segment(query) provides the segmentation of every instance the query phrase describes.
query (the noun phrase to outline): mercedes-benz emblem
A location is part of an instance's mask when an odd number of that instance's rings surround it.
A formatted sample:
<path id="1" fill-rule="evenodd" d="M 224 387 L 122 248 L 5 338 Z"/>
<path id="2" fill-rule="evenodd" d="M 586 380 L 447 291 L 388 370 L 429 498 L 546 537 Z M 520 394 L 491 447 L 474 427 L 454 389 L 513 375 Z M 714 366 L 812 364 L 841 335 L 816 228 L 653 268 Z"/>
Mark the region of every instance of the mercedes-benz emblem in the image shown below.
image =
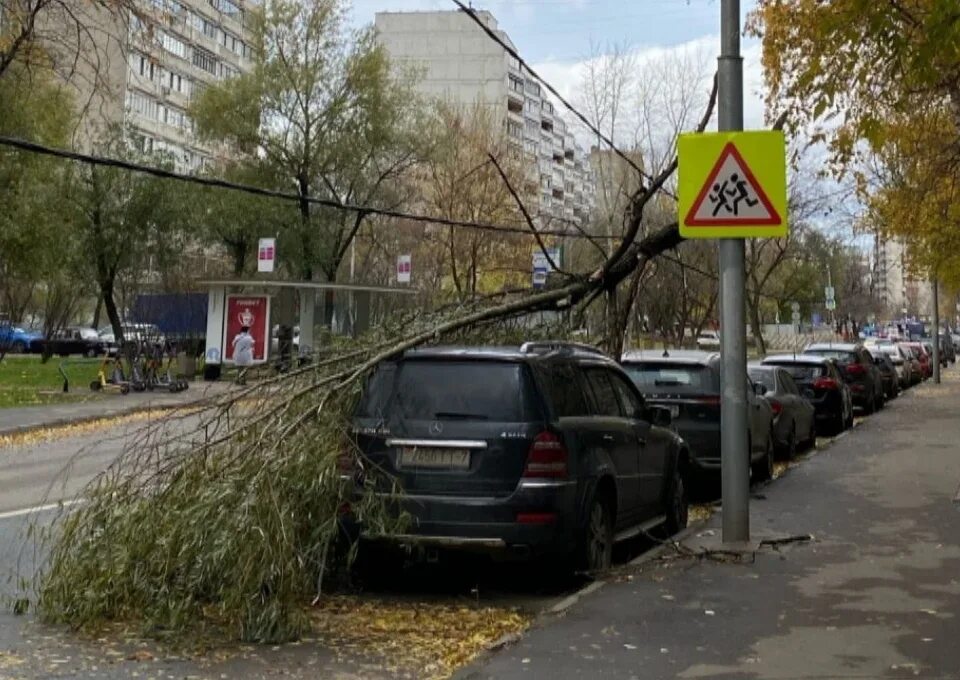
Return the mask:
<path id="1" fill-rule="evenodd" d="M 443 426 L 441 422 L 435 421 L 430 424 L 429 429 L 430 433 L 436 435 L 442 434 L 443 430 Z"/>

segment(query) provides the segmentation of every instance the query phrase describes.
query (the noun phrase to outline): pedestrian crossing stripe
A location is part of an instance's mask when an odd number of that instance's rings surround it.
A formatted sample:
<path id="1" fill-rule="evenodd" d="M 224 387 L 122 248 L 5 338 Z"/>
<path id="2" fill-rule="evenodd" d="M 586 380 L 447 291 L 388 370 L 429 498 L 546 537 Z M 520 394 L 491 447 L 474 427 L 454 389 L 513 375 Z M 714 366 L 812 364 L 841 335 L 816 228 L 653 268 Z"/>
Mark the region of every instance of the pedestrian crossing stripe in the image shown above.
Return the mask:
<path id="1" fill-rule="evenodd" d="M 679 162 L 679 214 L 681 235 L 687 238 L 728 238 L 779 237 L 787 235 L 785 145 L 782 133 L 778 131 L 750 131 L 744 132 L 682 134 L 678 144 Z"/>

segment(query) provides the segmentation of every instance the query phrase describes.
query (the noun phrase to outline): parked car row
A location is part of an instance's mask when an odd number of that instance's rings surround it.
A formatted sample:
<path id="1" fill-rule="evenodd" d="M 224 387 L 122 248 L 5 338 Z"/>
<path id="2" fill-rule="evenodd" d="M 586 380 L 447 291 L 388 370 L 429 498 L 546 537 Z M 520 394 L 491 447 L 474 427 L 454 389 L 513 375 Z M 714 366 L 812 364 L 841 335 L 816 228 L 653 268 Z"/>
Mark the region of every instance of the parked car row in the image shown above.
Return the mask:
<path id="1" fill-rule="evenodd" d="M 118 346 L 111 326 L 102 327 L 99 331 L 93 328 L 77 326 L 68 326 L 54 332 L 46 339 L 41 333 L 5 324 L 0 324 L 0 349 L 15 354 L 29 353 L 55 355 L 63 357 L 74 355 L 94 357 L 106 354 L 111 355 L 115 354 Z M 125 341 L 138 343 L 147 342 L 163 344 L 167 341 L 157 325 L 142 323 L 122 323 Z"/>
<path id="2" fill-rule="evenodd" d="M 360 456 L 344 455 L 339 466 L 342 480 L 355 485 L 355 493 L 383 493 L 412 519 L 407 533 L 368 540 L 430 551 L 442 549 L 482 551 L 502 557 L 538 557 L 579 569 L 600 570 L 609 567 L 614 543 L 661 528 L 672 534 L 687 525 L 689 486 L 695 478 L 720 475 L 721 360 L 719 353 L 702 351 L 626 352 L 618 362 L 586 344 L 530 342 L 516 348 L 438 347 L 409 350 L 380 364 L 367 380 L 354 415 L 353 434 Z M 818 432 L 837 434 L 852 425 L 855 407 L 870 414 L 922 378 L 923 344 L 878 342 L 870 344 L 815 344 L 801 353 L 773 355 L 749 365 L 745 378 L 749 407 L 746 455 L 754 481 L 772 478 L 775 454 L 791 457 L 804 447 L 814 446 Z"/>

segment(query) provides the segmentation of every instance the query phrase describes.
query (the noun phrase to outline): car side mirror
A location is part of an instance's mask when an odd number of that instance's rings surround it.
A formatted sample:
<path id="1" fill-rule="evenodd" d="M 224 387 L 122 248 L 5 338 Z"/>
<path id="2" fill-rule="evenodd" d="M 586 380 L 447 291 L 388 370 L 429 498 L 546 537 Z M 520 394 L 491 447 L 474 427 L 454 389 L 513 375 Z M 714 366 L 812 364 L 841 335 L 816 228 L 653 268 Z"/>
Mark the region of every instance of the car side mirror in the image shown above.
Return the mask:
<path id="1" fill-rule="evenodd" d="M 669 427 L 672 423 L 672 416 L 669 408 L 657 406 L 652 406 L 647 408 L 647 416 L 652 425 L 663 427 Z"/>
<path id="2" fill-rule="evenodd" d="M 768 390 L 763 384 L 759 383 L 753 383 L 753 392 L 758 396 L 762 396 L 766 394 Z"/>
<path id="3" fill-rule="evenodd" d="M 810 389 L 804 389 L 802 392 L 802 396 L 807 399 L 812 399 L 816 396 L 814 391 Z"/>

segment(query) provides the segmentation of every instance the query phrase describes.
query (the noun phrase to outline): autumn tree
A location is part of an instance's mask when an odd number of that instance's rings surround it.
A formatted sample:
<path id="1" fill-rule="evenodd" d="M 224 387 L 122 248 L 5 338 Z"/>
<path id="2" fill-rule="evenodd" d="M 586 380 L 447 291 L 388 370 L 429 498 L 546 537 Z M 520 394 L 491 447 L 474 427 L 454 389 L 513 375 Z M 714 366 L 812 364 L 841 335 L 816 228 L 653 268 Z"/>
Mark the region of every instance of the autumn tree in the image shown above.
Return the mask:
<path id="1" fill-rule="evenodd" d="M 312 196 L 347 204 L 395 208 L 403 202 L 399 179 L 417 159 L 416 117 L 419 107 L 408 76 L 393 67 L 384 48 L 377 43 L 372 28 L 353 32 L 346 26 L 345 0 L 267 0 L 253 16 L 254 67 L 250 72 L 208 88 L 192 110 L 201 137 L 229 143 L 252 158 L 261 156 L 283 190 L 294 187 L 300 198 L 296 217 L 281 233 L 281 247 L 302 278 L 313 279 L 318 273 L 329 281 L 335 281 L 351 242 L 370 214 L 317 207 L 308 200 Z"/>
<path id="2" fill-rule="evenodd" d="M 14 322 L 19 322 L 38 296 L 45 305 L 49 296 L 58 297 L 57 291 L 76 291 L 76 286 L 69 283 L 69 268 L 64 265 L 71 257 L 71 235 L 63 228 L 64 209 L 58 190 L 63 165 L 50 159 L 3 147 L 0 151 L 0 300 L 0 304 Z M 68 95 L 52 83 L 52 74 L 38 69 L 31 70 L 16 62 L 0 78 L 0 134 L 22 137 L 54 145 L 65 144 L 73 125 L 73 104 Z"/>
<path id="3" fill-rule="evenodd" d="M 64 178 L 62 188 L 65 199 L 73 210 L 66 227 L 76 236 L 78 246 L 77 261 L 79 270 L 95 285 L 117 340 L 123 339 L 121 309 L 118 305 L 119 285 L 131 278 L 140 283 L 152 271 L 163 271 L 183 249 L 187 212 L 180 187 L 171 182 L 115 168 L 84 165 L 75 168 Z M 143 156 L 130 148 L 119 130 L 115 129 L 97 145 L 112 157 L 163 167 L 172 165 L 169 158 L 159 155 Z"/>
<path id="4" fill-rule="evenodd" d="M 772 114 L 783 114 L 791 131 L 813 130 L 813 140 L 825 140 L 832 152 L 833 168 L 838 174 L 851 173 L 857 178 L 860 195 L 868 207 L 867 224 L 883 235 L 904 238 L 919 269 L 942 276 L 960 278 L 960 264 L 945 254 L 956 251 L 956 222 L 953 215 L 957 168 L 960 161 L 960 52 L 955 47 L 960 41 L 960 25 L 955 4 L 933 0 L 838 0 L 826 3 L 803 0 L 761 0 L 749 23 L 750 30 L 763 38 L 763 64 L 768 87 L 768 108 Z"/>
<path id="5" fill-rule="evenodd" d="M 514 189 L 529 212 L 533 214 L 540 185 L 531 179 L 534 166 L 508 138 L 500 121 L 485 107 L 464 108 L 441 103 L 436 106 L 430 129 L 429 152 L 414 176 L 414 193 L 421 197 L 418 202 L 424 213 L 455 220 L 510 225 L 527 229 L 520 216 L 519 206 L 509 190 Z M 437 253 L 436 263 L 441 269 L 441 285 L 452 289 L 458 299 L 463 300 L 478 294 L 527 284 L 535 239 L 520 234 L 428 225 L 423 233 L 429 249 Z"/>

